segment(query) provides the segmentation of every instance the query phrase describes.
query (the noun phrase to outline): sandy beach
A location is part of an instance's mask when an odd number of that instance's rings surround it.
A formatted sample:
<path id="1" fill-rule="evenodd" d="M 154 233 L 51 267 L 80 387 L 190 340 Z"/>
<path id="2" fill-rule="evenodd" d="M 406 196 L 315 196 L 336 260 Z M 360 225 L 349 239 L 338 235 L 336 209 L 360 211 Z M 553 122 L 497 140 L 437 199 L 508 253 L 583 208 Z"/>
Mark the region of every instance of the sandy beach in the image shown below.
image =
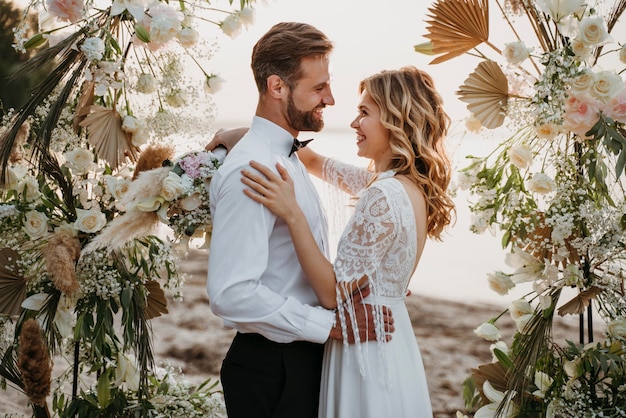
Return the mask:
<path id="1" fill-rule="evenodd" d="M 463 410 L 462 385 L 473 367 L 492 360 L 488 348 L 490 344 L 474 335 L 473 330 L 477 325 L 501 312 L 501 306 L 484 304 L 472 304 L 423 296 L 415 293 L 407 297 L 407 303 L 414 329 L 422 354 L 428 380 L 430 394 L 435 418 L 453 418 L 458 410 Z M 184 302 L 169 302 L 169 314 L 153 319 L 154 343 L 157 363 L 161 364 L 165 362 L 181 368 L 183 374 L 189 381 L 196 382 L 218 375 L 221 361 L 230 343 L 234 331 L 224 329 L 219 319 L 211 313 L 205 289 L 207 252 L 192 250 L 188 259 L 182 266 L 188 277 L 184 286 Z M 0 413 L 31 416 L 25 395 L 8 387 L 5 392 L 0 391 Z M 578 333 L 578 318 L 558 318 L 554 331 L 557 340 L 571 339 L 576 340 Z M 514 332 L 514 323 L 505 317 L 499 323 L 505 341 L 509 341 Z"/>

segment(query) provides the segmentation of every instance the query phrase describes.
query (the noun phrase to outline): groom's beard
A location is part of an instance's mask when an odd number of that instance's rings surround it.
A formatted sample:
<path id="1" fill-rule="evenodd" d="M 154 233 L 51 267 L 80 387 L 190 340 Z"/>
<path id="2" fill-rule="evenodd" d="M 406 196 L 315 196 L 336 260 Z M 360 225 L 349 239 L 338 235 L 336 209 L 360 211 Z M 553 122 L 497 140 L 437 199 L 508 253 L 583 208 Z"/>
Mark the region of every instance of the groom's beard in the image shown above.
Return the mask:
<path id="1" fill-rule="evenodd" d="M 293 100 L 292 94 L 290 92 L 288 99 L 287 116 L 288 116 L 291 127 L 298 131 L 310 131 L 317 132 L 321 131 L 324 126 L 324 122 L 323 119 L 317 119 L 313 110 L 309 111 L 302 111 L 297 108 Z M 326 105 L 320 104 L 314 109 L 323 108 Z"/>

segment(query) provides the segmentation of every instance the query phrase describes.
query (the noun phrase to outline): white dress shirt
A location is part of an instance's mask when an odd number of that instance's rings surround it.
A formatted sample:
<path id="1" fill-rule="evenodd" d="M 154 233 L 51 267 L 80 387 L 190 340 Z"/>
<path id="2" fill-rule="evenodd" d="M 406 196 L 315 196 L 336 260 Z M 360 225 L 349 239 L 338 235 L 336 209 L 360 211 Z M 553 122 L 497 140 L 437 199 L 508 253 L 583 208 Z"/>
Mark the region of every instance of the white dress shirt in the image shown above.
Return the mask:
<path id="1" fill-rule="evenodd" d="M 301 268 L 286 224 L 261 204 L 254 201 L 243 193 L 245 186 L 241 181 L 241 169 L 248 168 L 251 160 L 258 161 L 276 171 L 277 161 L 285 167 L 294 181 L 297 201 L 303 210 L 320 249 L 328 256 L 327 220 L 317 192 L 296 153 L 289 157 L 294 138 L 286 130 L 265 119 L 255 116 L 250 129 L 230 152 L 210 183 L 210 200 L 213 224 L 209 255 L 207 288 L 212 311 L 223 319 L 225 326 L 234 328 L 243 333 L 258 333 L 275 342 L 307 341 L 324 343 L 328 338 L 335 314 L 321 307 Z"/>

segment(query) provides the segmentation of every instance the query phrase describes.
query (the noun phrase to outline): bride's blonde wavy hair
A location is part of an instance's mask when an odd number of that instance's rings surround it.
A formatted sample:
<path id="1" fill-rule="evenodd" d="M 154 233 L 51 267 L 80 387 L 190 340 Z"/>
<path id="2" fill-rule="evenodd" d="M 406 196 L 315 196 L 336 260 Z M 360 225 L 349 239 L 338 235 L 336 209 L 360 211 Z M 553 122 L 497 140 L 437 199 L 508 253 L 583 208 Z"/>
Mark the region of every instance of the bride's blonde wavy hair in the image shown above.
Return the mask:
<path id="1" fill-rule="evenodd" d="M 443 100 L 435 88 L 434 83 L 430 75 L 412 66 L 407 66 L 396 70 L 384 70 L 365 79 L 359 84 L 359 93 L 366 91 L 380 108 L 380 117 L 382 125 L 389 130 L 392 159 L 389 169 L 406 176 L 421 188 L 426 199 L 428 217 L 427 222 L 428 236 L 440 240 L 444 228 L 451 223 L 455 209 L 454 204 L 446 191 L 451 179 L 451 166 L 444 142 L 451 120 L 443 108 Z"/>

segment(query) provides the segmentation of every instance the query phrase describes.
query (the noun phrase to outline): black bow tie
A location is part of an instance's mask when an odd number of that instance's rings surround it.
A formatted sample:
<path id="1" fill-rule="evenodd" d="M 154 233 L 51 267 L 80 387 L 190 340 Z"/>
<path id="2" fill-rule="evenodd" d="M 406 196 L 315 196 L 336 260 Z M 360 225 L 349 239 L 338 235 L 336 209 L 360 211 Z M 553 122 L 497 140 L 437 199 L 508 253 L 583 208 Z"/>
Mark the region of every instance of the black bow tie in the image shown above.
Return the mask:
<path id="1" fill-rule="evenodd" d="M 296 152 L 302 148 L 304 148 L 307 144 L 313 140 L 313 139 L 306 140 L 304 141 L 300 141 L 296 138 L 294 138 L 293 143 L 291 150 L 289 154 L 289 158 L 294 152 Z"/>

